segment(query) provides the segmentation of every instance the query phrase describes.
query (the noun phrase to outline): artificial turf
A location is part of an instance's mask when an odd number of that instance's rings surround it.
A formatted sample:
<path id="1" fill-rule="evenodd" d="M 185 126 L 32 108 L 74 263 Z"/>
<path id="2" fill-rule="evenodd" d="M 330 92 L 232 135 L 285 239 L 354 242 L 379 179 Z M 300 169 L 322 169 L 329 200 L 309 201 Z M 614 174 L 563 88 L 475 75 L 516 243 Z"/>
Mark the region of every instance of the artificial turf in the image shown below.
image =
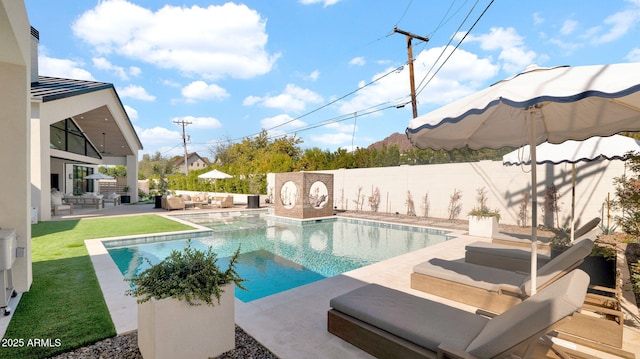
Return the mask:
<path id="1" fill-rule="evenodd" d="M 32 244 L 33 282 L 29 291 L 24 293 L 14 313 L 6 333 L 0 344 L 0 358 L 44 358 L 77 348 L 116 335 L 115 329 L 101 291 L 90 259 L 84 243 L 86 239 L 186 230 L 194 228 L 156 215 L 133 216 L 42 222 L 32 225 Z"/>

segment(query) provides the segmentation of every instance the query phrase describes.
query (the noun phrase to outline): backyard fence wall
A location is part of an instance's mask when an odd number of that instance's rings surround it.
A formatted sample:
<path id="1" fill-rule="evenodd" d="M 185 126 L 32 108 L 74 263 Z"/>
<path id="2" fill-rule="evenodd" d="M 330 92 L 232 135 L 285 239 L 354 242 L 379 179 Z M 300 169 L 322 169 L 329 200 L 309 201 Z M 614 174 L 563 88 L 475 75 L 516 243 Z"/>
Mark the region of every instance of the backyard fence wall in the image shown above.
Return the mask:
<path id="1" fill-rule="evenodd" d="M 501 223 L 522 225 L 521 209 L 531 188 L 530 166 L 503 166 L 501 161 L 481 161 L 479 162 L 430 165 L 320 171 L 334 175 L 334 205 L 335 209 L 373 211 L 376 206 L 378 212 L 394 213 L 443 218 L 450 218 L 451 195 L 457 190 L 461 196 L 459 201 L 460 209 L 457 219 L 467 219 L 468 212 L 476 206 L 477 189 L 486 189 L 489 209 L 499 209 L 501 216 Z M 599 215 L 607 226 L 607 212 L 605 204 L 608 196 L 614 198 L 613 178 L 623 175 L 625 171 L 624 161 L 604 161 L 576 163 L 575 211 L 577 224 L 583 223 Z M 558 221 L 560 227 L 568 227 L 570 223 L 572 164 L 538 165 L 538 223 L 556 227 L 555 212 L 545 211 L 545 193 L 548 187 L 555 186 L 558 194 Z M 274 177 L 269 175 L 267 193 L 270 199 L 274 201 Z M 531 225 L 531 205 L 529 200 L 526 208 L 527 216 L 526 226 Z M 613 225 L 613 213 L 609 224 Z"/>

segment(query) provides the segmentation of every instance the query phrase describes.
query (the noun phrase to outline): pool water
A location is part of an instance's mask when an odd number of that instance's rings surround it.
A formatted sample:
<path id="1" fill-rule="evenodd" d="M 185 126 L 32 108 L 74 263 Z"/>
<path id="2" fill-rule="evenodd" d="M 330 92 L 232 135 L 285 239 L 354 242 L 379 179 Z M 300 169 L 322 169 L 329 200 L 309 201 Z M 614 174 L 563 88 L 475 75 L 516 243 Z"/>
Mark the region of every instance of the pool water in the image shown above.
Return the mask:
<path id="1" fill-rule="evenodd" d="M 153 241 L 147 237 L 139 243 L 128 241 L 103 241 L 104 245 L 124 276 L 128 278 L 149 267 L 146 258 L 152 264 L 158 263 L 172 251 L 184 248 L 190 238 L 192 247 L 203 249 L 211 246 L 218 255 L 220 268 L 226 268 L 230 258 L 240 245 L 241 252 L 237 266 L 238 274 L 246 280 L 245 285 L 247 291 L 235 290 L 236 297 L 244 302 L 248 302 L 355 269 L 448 240 L 447 231 L 341 218 L 333 218 L 301 222 L 272 216 L 265 212 L 229 212 L 182 215 L 179 218 L 211 228 L 213 232 L 204 236 L 183 236 L 177 239 Z"/>

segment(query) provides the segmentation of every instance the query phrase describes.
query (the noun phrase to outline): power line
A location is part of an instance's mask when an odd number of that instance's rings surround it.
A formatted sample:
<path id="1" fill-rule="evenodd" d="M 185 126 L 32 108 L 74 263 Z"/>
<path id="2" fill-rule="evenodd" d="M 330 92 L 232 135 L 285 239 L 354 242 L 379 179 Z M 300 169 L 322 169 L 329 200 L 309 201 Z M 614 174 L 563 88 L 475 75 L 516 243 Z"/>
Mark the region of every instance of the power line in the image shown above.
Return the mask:
<path id="1" fill-rule="evenodd" d="M 446 58 L 440 65 L 426 83 L 424 82 L 429 74 L 437 62 L 436 60 L 419 85 L 420 89 L 418 90 L 418 94 L 421 93 L 442 68 L 466 38 L 471 32 L 491 6 L 495 0 L 491 0 L 491 2 L 487 5 L 483 11 L 475 21 L 470 28 L 465 34 L 462 39 L 458 42 L 453 50 L 449 54 Z M 439 59 L 444 53 L 453 39 L 453 37 L 443 49 L 443 51 L 438 58 Z M 470 14 L 473 9 L 477 5 L 478 1 L 477 0 L 473 7 L 461 25 L 458 29 L 459 30 Z M 424 83 L 424 87 L 422 84 Z"/>
<path id="2" fill-rule="evenodd" d="M 249 135 L 230 140 L 229 142 L 236 142 L 248 137 L 253 137 L 260 134 L 263 131 L 270 131 L 310 115 L 338 102 L 343 99 L 350 96 L 359 91 L 371 85 L 396 72 L 400 70 L 404 67 L 404 63 L 403 65 L 396 68 L 390 71 L 358 88 L 342 96 L 319 107 L 304 114 L 269 128 L 263 129 L 260 132 Z"/>

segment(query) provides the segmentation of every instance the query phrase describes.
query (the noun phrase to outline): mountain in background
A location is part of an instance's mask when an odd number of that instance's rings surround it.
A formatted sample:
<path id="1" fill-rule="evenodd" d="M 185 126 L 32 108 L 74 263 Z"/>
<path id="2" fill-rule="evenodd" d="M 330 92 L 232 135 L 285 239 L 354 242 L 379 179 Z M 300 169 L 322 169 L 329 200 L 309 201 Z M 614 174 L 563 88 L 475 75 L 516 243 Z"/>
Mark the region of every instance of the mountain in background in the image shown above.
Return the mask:
<path id="1" fill-rule="evenodd" d="M 388 148 L 394 145 L 397 145 L 400 152 L 404 152 L 408 150 L 412 147 L 405 133 L 401 134 L 396 132 L 382 140 L 374 143 L 369 146 L 368 149 L 373 149 L 380 150 L 384 145 Z"/>

